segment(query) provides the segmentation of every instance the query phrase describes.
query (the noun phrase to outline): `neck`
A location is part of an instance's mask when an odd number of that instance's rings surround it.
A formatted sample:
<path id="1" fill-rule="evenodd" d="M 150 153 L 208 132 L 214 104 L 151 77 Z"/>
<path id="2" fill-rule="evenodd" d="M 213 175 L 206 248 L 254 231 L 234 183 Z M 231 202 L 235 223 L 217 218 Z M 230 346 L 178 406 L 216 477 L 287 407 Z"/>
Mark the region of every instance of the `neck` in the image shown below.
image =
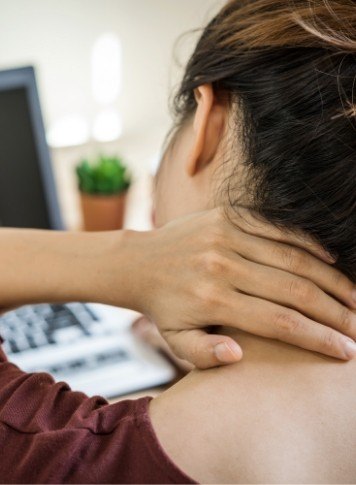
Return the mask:
<path id="1" fill-rule="evenodd" d="M 356 387 L 355 377 L 356 361 L 340 361 L 275 341 L 256 337 L 239 331 L 222 329 L 240 344 L 244 352 L 243 360 L 236 364 L 203 371 L 195 370 L 152 403 L 152 417 L 159 436 L 169 453 L 187 473 L 203 483 L 236 483 L 237 476 L 242 483 L 335 483 L 342 477 L 346 483 L 356 472 L 354 456 L 356 421 L 354 410 Z M 326 455 L 331 458 L 325 462 Z M 345 472 L 340 475 L 340 468 Z"/>

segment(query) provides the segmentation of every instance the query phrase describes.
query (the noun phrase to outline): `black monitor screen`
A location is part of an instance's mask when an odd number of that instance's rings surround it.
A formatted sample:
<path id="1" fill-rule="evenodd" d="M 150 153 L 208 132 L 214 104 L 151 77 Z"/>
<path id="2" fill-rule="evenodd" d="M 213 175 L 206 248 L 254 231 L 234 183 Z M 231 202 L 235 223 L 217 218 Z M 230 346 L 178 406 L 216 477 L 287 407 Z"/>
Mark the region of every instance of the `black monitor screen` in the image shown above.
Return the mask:
<path id="1" fill-rule="evenodd" d="M 46 203 L 39 162 L 31 123 L 29 107 L 25 88 L 0 91 L 0 226 L 17 227 L 50 228 L 50 223 Z"/>

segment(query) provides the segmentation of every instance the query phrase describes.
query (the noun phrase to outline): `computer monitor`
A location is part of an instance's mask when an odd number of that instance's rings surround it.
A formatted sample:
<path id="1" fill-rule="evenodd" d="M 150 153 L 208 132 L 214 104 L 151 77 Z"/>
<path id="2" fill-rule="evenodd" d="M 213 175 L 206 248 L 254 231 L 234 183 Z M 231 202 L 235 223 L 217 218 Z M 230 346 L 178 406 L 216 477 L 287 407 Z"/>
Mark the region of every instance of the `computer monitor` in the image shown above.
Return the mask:
<path id="1" fill-rule="evenodd" d="M 58 200 L 52 169 L 50 156 L 45 134 L 35 76 L 33 67 L 20 68 L 0 71 L 0 226 L 13 227 L 25 227 L 49 229 L 63 229 Z"/>

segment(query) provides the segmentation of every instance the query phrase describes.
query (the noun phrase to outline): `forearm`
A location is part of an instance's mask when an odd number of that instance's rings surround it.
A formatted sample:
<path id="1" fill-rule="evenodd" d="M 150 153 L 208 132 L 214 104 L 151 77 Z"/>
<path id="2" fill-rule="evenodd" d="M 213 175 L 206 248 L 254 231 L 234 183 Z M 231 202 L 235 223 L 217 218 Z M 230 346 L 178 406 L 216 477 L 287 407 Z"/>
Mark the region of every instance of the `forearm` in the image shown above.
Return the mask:
<path id="1" fill-rule="evenodd" d="M 0 229 L 0 307 L 5 308 L 36 302 L 95 301 L 106 303 L 111 303 L 123 306 L 131 306 L 131 297 L 130 290 L 125 273 L 128 269 L 130 258 L 126 231 L 95 233 L 82 233 L 60 232 L 20 229 Z M 116 288 L 111 288 L 114 280 Z"/>

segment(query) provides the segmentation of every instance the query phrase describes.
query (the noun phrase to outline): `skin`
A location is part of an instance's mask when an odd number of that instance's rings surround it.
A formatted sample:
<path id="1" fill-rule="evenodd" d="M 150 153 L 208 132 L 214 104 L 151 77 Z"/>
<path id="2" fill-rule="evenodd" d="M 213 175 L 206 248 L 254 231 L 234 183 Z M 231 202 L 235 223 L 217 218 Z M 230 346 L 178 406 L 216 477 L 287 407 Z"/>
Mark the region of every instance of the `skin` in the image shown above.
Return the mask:
<path id="1" fill-rule="evenodd" d="M 256 219 L 246 210 L 237 221 L 239 228 L 233 228 L 219 208 L 187 215 L 153 231 L 144 232 L 122 231 L 103 233 L 77 233 L 11 229 L 0 229 L 0 265 L 3 278 L 0 282 L 1 305 L 4 310 L 27 303 L 78 301 L 92 301 L 125 307 L 141 312 L 155 321 L 161 333 L 175 354 L 201 369 L 238 361 L 242 358 L 242 349 L 231 336 L 211 333 L 207 327 L 212 325 L 229 326 L 281 340 L 345 360 L 353 358 L 356 354 L 354 340 L 356 333 L 355 316 L 352 311 L 354 286 L 346 277 L 324 262 L 328 257 L 315 243 L 299 235 L 283 233 Z M 257 284 L 257 280 L 264 281 L 264 285 Z"/>
<path id="2" fill-rule="evenodd" d="M 170 389 L 151 402 L 150 412 L 153 425 L 163 447 L 174 462 L 195 480 L 205 483 L 354 483 L 356 476 L 356 415 L 354 411 L 356 398 L 356 360 L 345 363 L 274 340 L 257 337 L 232 328 L 218 330 L 232 337 L 244 350 L 244 359 L 238 363 L 204 371 L 196 369 Z M 228 109 L 216 99 L 209 84 L 196 89 L 197 110 L 194 116 L 177 136 L 173 145 L 167 152 L 157 179 L 155 211 L 158 224 L 165 224 L 172 218 L 209 207 L 215 195 L 211 179 L 219 167 Z M 244 297 L 258 291 L 268 292 L 266 281 L 261 285 L 263 271 L 252 284 L 241 288 Z M 297 308 L 300 295 L 293 284 L 284 296 L 281 284 L 277 302 L 285 299 L 287 294 L 296 300 L 290 304 Z M 293 335 L 301 328 L 296 321 L 290 326 L 282 319 L 282 325 Z M 226 274 L 233 278 L 228 266 L 220 259 L 221 275 Z M 254 305 L 255 312 L 262 300 L 243 300 Z M 282 272 L 272 274 L 271 289 L 274 285 L 273 279 L 283 278 Z M 241 305 L 233 315 L 238 319 L 245 306 Z M 330 287 L 327 292 L 333 294 L 337 285 L 337 278 Z M 303 292 L 303 298 L 308 298 L 308 292 Z M 319 314 L 319 320 L 327 317 Z"/>
<path id="3" fill-rule="evenodd" d="M 355 381 L 356 361 L 343 363 L 275 341 L 258 338 L 234 330 L 233 335 L 244 348 L 244 358 L 240 363 L 204 371 L 194 370 L 173 387 L 151 402 L 150 415 L 158 438 L 169 457 L 187 474 L 200 483 L 354 483 L 356 475 L 355 451 L 356 447 L 356 418 L 355 413 L 356 385 Z"/>

